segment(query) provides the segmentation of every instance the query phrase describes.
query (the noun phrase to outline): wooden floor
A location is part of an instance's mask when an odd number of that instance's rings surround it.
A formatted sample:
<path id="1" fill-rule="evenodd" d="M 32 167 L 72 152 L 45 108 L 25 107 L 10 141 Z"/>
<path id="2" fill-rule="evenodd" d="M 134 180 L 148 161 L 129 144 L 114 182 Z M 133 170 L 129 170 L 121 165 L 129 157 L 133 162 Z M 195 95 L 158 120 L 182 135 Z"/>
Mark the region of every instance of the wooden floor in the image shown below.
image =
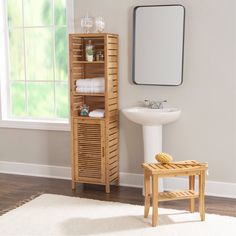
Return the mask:
<path id="1" fill-rule="evenodd" d="M 36 177 L 22 176 L 18 175 L 0 174 L 0 211 L 6 209 L 14 207 L 18 203 L 25 200 L 38 193 L 48 193 L 65 195 L 70 196 L 78 196 L 78 197 L 94 199 L 109 201 L 113 201 L 132 204 L 143 205 L 143 198 L 141 189 L 136 188 L 124 187 L 120 187 L 112 186 L 110 194 L 104 194 L 104 186 L 79 185 L 76 192 L 71 192 L 71 182 L 67 180 L 53 179 Z M 206 196 L 206 212 L 211 213 L 232 216 L 236 217 L 236 199 L 214 197 Z M 178 200 L 180 201 L 163 202 L 159 203 L 160 207 L 170 208 L 177 209 L 187 209 L 188 205 L 188 201 Z"/>

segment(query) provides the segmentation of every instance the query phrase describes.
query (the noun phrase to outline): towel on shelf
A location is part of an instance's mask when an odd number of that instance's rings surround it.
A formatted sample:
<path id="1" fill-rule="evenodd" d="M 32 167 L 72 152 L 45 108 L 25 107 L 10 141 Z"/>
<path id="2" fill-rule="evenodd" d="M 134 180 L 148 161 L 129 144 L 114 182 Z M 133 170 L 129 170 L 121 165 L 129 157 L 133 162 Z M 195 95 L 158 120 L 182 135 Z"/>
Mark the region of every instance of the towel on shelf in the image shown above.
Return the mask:
<path id="1" fill-rule="evenodd" d="M 96 87 L 93 87 L 92 89 L 92 93 L 104 93 L 105 92 L 105 88 L 100 86 Z"/>
<path id="2" fill-rule="evenodd" d="M 92 86 L 96 86 L 94 87 L 99 86 L 97 87 L 101 86 L 104 86 L 105 85 L 105 81 L 104 78 L 100 77 L 102 78 L 95 78 L 91 79 L 91 82 L 90 82 Z"/>
<path id="3" fill-rule="evenodd" d="M 96 78 L 86 79 L 82 79 L 76 80 L 76 86 L 79 87 L 92 87 L 97 86 L 102 87 L 100 86 L 105 86 L 105 81 L 103 77 L 98 77 Z"/>
<path id="4" fill-rule="evenodd" d="M 90 112 L 89 113 L 89 117 L 93 117 L 100 118 L 104 117 L 105 111 L 104 109 L 96 109 Z"/>
<path id="5" fill-rule="evenodd" d="M 76 92 L 83 93 L 104 93 L 105 89 L 105 81 L 103 77 L 95 77 L 97 78 L 86 79 L 82 79 L 76 80 Z"/>
<path id="6" fill-rule="evenodd" d="M 98 87 L 78 87 L 76 88 L 76 92 L 81 93 L 104 93 L 105 89 L 104 87 L 100 86 Z"/>

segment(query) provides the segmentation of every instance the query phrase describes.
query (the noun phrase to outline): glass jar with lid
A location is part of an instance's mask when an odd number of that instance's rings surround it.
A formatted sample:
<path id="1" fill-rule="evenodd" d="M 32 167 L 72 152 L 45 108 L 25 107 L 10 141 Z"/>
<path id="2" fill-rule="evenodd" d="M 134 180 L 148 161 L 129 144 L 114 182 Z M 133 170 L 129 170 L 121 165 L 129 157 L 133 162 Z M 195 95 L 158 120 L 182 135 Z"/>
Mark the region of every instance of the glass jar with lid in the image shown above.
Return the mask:
<path id="1" fill-rule="evenodd" d="M 97 17 L 95 17 L 95 30 L 97 33 L 101 33 L 104 32 L 105 26 L 105 22 L 103 18 L 104 17 L 99 16 Z"/>
<path id="2" fill-rule="evenodd" d="M 92 29 L 94 25 L 94 21 L 93 17 L 90 17 L 87 13 L 86 16 L 82 17 L 81 20 L 81 24 L 82 32 L 85 33 L 91 33 L 92 31 Z"/>

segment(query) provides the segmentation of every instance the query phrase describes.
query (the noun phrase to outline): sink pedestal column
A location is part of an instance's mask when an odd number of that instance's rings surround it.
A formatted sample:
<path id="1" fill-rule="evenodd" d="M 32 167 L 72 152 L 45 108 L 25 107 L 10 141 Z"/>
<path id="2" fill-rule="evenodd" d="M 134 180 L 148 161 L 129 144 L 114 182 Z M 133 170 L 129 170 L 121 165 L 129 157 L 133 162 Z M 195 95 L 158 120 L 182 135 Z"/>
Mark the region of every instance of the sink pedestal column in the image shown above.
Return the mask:
<path id="1" fill-rule="evenodd" d="M 150 163 L 154 163 L 157 162 L 155 158 L 155 155 L 161 152 L 162 152 L 162 127 L 161 125 L 159 126 L 143 126 L 143 133 L 144 153 L 144 162 Z M 158 191 L 161 192 L 163 191 L 163 179 L 159 179 L 158 186 Z"/>

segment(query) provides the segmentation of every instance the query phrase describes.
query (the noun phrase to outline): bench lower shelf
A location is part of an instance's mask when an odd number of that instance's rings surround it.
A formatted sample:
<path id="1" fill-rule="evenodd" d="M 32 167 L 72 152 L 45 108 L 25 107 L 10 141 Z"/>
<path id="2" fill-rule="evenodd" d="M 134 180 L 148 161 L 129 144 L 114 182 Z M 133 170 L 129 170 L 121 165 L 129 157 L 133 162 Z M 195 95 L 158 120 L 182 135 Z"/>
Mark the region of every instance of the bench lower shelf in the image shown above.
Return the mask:
<path id="1" fill-rule="evenodd" d="M 180 200 L 187 199 L 198 198 L 199 196 L 200 195 L 192 190 L 185 190 L 183 191 L 172 191 L 160 192 L 158 195 L 158 200 L 159 202 L 164 201 Z"/>

